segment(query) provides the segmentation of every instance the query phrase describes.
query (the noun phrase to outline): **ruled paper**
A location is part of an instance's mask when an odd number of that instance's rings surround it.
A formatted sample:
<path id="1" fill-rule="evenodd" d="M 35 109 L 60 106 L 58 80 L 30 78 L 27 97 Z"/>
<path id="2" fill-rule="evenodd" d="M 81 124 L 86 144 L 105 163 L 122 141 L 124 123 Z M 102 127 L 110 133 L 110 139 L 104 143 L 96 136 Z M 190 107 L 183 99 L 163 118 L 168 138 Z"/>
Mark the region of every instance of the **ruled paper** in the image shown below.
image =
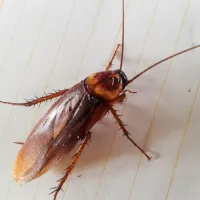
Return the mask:
<path id="1" fill-rule="evenodd" d="M 108 115 L 92 129 L 92 142 L 85 149 L 75 168 L 58 196 L 59 200 L 195 200 L 200 199 L 200 171 L 199 167 L 200 141 L 200 48 L 192 51 L 161 64 L 134 81 L 129 88 L 138 94 L 129 94 L 126 103 L 116 106 L 133 139 L 151 155 L 154 159 L 150 162 L 126 139 L 118 128 L 111 115 Z M 24 102 L 24 98 L 29 99 L 60 89 L 69 88 L 89 75 L 95 72 L 104 70 L 117 44 L 121 42 L 122 0 L 37 0 L 0 0 L 0 101 Z M 152 64 L 172 54 L 200 43 L 200 2 L 196 0 L 125 0 L 125 49 L 123 70 L 130 78 Z M 36 200 L 53 199 L 49 188 L 57 186 L 57 180 L 61 178 L 63 170 L 67 167 L 71 157 L 71 154 L 57 166 L 40 178 L 24 185 L 19 185 L 14 181 L 12 173 L 13 165 L 20 147 L 12 143 L 15 141 L 24 142 L 35 124 L 54 101 L 33 108 L 13 107 L 6 105 L 0 105 L 0 159 L 1 163 L 0 194 L 0 200 Z M 119 69 L 120 51 L 114 62 L 113 69 Z"/>

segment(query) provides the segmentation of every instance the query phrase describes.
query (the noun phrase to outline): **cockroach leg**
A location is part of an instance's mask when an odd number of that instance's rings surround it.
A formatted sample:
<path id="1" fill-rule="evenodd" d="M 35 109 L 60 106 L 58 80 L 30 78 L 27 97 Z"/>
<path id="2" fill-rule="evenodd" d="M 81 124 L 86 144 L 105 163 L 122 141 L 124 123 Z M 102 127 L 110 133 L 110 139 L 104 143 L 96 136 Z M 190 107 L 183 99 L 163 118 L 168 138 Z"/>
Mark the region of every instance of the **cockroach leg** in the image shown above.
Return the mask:
<path id="1" fill-rule="evenodd" d="M 124 134 L 128 139 L 129 140 L 145 155 L 147 157 L 148 161 L 151 160 L 151 157 L 147 155 L 143 149 L 134 142 L 130 136 L 130 134 L 126 129 L 122 121 L 119 117 L 116 111 L 117 110 L 114 110 L 111 106 L 109 107 L 112 114 L 116 120 L 119 125 L 121 130 L 122 130 Z"/>
<path id="2" fill-rule="evenodd" d="M 65 90 L 61 90 L 57 92 L 50 94 L 47 95 L 39 98 L 36 97 L 36 99 L 31 100 L 24 103 L 16 103 L 10 102 L 0 101 L 0 103 L 5 104 L 9 104 L 15 106 L 21 106 L 28 107 L 33 106 L 37 104 L 39 104 L 46 101 L 50 100 L 59 96 L 63 95 L 68 89 L 63 89 Z"/>
<path id="3" fill-rule="evenodd" d="M 24 142 L 12 142 L 15 144 L 24 145 Z"/>
<path id="4" fill-rule="evenodd" d="M 54 191 L 49 194 L 55 193 L 54 196 L 54 200 L 56 200 L 56 198 L 60 190 L 62 190 L 62 187 L 65 182 L 67 179 L 69 175 L 72 171 L 76 164 L 82 152 L 90 139 L 91 135 L 91 134 L 89 131 L 88 133 L 85 137 L 77 152 L 73 157 L 72 161 L 68 168 L 67 167 L 65 175 L 57 182 L 61 182 L 59 184 Z"/>
<path id="5" fill-rule="evenodd" d="M 113 61 L 116 55 L 118 50 L 121 45 L 119 43 L 116 48 L 110 61 L 108 65 L 109 66 L 107 66 L 105 71 L 111 70 L 109 69 L 112 67 L 113 63 Z"/>
<path id="6" fill-rule="evenodd" d="M 126 89 L 127 90 L 123 90 L 119 97 L 115 100 L 113 101 L 117 103 L 118 101 L 118 103 L 122 103 L 126 102 L 127 99 L 126 92 L 128 92 L 132 94 L 136 94 L 138 92 L 134 92 L 130 90 Z"/>
<path id="7" fill-rule="evenodd" d="M 119 103 L 123 103 L 124 102 L 126 98 L 126 94 L 124 93 L 123 93 L 117 97 L 114 101 L 108 102 L 106 103 L 110 105 L 109 106 L 115 105 L 115 104 Z"/>

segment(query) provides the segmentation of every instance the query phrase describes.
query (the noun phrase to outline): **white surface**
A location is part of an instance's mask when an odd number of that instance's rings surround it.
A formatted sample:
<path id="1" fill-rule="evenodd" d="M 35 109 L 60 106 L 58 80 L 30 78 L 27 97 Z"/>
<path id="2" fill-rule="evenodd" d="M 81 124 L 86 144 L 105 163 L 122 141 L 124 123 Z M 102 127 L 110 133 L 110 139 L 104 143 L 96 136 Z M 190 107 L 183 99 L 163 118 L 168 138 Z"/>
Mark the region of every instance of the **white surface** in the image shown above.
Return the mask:
<path id="1" fill-rule="evenodd" d="M 193 200 L 200 199 L 200 144 L 200 95 L 199 91 L 200 77 L 200 48 L 165 63 L 136 80 L 132 85 L 132 90 L 137 91 L 137 95 L 129 95 L 128 100 L 123 106 L 119 106 L 120 111 L 123 112 L 123 119 L 132 134 L 132 138 L 142 146 L 146 145 L 147 151 L 160 155 L 157 159 L 149 163 L 141 154 L 120 132 L 116 132 L 117 128 L 111 116 L 107 116 L 94 127 L 91 146 L 86 148 L 75 169 L 64 187 L 65 192 L 60 194 L 58 199 L 73 200 Z M 26 98 L 43 95 L 44 91 L 51 92 L 55 89 L 69 88 L 90 74 L 104 69 L 112 53 L 116 43 L 120 42 L 121 8 L 121 0 L 16 0 L 5 0 L 0 9 L 0 99 L 9 101 L 22 102 Z M 124 70 L 130 77 L 155 62 L 173 53 L 200 43 L 200 0 L 126 0 L 125 34 L 125 55 Z M 11 142 L 16 141 L 24 141 L 36 121 L 47 109 L 49 105 L 42 104 L 40 107 L 30 108 L 11 107 L 6 105 L 0 105 L 0 158 L 1 162 L 0 195 L 0 200 L 39 200 L 50 199 L 54 198 L 48 195 L 50 187 L 56 186 L 56 180 L 60 178 L 62 170 L 58 169 L 50 171 L 39 179 L 25 185 L 21 186 L 14 182 L 12 175 L 13 164 L 20 147 Z M 119 67 L 119 56 L 115 61 L 115 68 Z M 67 162 L 63 162 L 60 167 L 63 168 L 67 166 Z"/>

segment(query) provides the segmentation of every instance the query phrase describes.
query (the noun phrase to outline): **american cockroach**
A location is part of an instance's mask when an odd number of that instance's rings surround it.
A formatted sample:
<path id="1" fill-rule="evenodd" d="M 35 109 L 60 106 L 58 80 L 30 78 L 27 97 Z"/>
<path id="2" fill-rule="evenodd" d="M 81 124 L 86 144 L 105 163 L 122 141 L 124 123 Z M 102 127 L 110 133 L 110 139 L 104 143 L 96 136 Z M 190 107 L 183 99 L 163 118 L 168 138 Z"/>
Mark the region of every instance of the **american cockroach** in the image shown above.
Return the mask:
<path id="1" fill-rule="evenodd" d="M 65 175 L 57 182 L 59 182 L 58 186 L 54 188 L 54 200 L 55 200 L 64 183 L 76 164 L 81 154 L 91 137 L 91 128 L 110 111 L 123 133 L 131 143 L 135 145 L 146 157 L 149 161 L 151 157 L 145 153 L 145 151 L 132 140 L 129 132 L 120 118 L 113 106 L 119 103 L 123 103 L 126 97 L 126 92 L 135 93 L 126 89 L 126 87 L 136 79 L 149 70 L 163 62 L 174 57 L 191 50 L 200 47 L 200 45 L 195 46 L 170 56 L 152 65 L 129 80 L 126 75 L 122 70 L 124 53 L 124 1 L 122 1 L 122 43 L 118 44 L 109 63 L 104 71 L 95 73 L 89 76 L 69 89 L 64 89 L 49 95 L 47 95 L 25 103 L 16 103 L 0 101 L 0 103 L 13 105 L 14 106 L 21 106 L 30 107 L 57 97 L 59 98 L 50 108 L 42 118 L 38 121 L 26 140 L 25 143 L 19 142 L 14 142 L 22 145 L 22 146 L 16 159 L 13 172 L 15 180 L 19 183 L 26 183 L 41 176 L 52 168 L 58 163 L 77 145 L 81 143 L 77 153 L 73 156 L 72 161 L 68 168 L 66 170 Z M 121 48 L 121 56 L 120 67 L 116 70 L 111 70 L 113 61 L 119 48 Z"/>

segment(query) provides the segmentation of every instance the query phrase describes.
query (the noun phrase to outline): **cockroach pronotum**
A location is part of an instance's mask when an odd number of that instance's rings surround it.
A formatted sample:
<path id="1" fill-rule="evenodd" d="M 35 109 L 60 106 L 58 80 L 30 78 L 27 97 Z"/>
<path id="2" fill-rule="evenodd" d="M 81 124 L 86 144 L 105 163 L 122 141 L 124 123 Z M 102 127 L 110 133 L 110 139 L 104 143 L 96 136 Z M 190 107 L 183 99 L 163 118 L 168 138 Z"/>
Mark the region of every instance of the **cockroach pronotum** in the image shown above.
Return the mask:
<path id="1" fill-rule="evenodd" d="M 123 103 L 126 97 L 126 92 L 135 93 L 125 88 L 132 82 L 146 72 L 163 62 L 174 57 L 191 50 L 200 47 L 200 45 L 195 46 L 170 56 L 152 65 L 129 80 L 126 75 L 122 70 L 124 50 L 124 0 L 122 2 L 122 43 L 118 44 L 110 61 L 105 70 L 100 72 L 95 73 L 89 76 L 69 89 L 61 90 L 52 94 L 41 97 L 25 103 L 16 103 L 0 101 L 0 103 L 13 105 L 14 106 L 22 106 L 29 107 L 49 100 L 58 97 L 60 98 L 55 102 L 41 119 L 37 123 L 24 143 L 20 142 L 14 142 L 22 145 L 22 146 L 16 159 L 13 172 L 15 180 L 19 183 L 26 183 L 41 176 L 48 171 L 64 158 L 74 147 L 80 144 L 80 146 L 77 152 L 73 157 L 71 163 L 67 169 L 64 176 L 59 180 L 59 184 L 52 193 L 54 193 L 54 200 L 55 200 L 64 183 L 76 164 L 82 152 L 90 139 L 92 127 L 110 111 L 123 133 L 131 143 L 135 145 L 146 157 L 149 161 L 152 158 L 139 146 L 132 140 L 129 132 L 120 118 L 113 106 L 119 103 Z M 121 48 L 121 58 L 119 70 L 111 70 L 113 61 L 119 48 Z"/>

